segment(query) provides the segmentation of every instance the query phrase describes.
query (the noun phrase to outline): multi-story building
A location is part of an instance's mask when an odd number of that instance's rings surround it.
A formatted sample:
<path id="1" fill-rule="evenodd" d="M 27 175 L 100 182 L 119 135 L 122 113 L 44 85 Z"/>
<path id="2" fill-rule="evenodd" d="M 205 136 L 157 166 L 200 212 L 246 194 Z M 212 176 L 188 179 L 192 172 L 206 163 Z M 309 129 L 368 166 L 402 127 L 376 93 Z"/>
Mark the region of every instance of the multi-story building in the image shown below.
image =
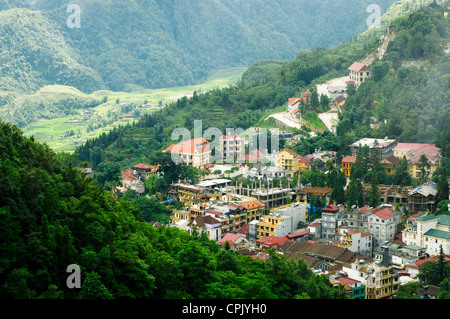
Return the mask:
<path id="1" fill-rule="evenodd" d="M 356 160 L 356 157 L 344 157 L 342 160 L 341 168 L 343 172 L 344 172 L 346 177 L 350 177 L 351 169 Z"/>
<path id="2" fill-rule="evenodd" d="M 263 214 L 263 210 L 265 206 L 265 205 L 257 200 L 253 200 L 249 201 L 239 202 L 241 203 L 239 204 L 245 208 L 247 212 L 246 216 L 247 218 L 246 222 L 249 223 L 254 220 L 259 220 L 260 218 Z"/>
<path id="3" fill-rule="evenodd" d="M 202 232 L 206 234 L 210 240 L 219 241 L 222 237 L 221 229 L 221 225 L 220 221 L 210 216 L 198 216 L 188 224 L 187 228 L 192 235 L 196 227 L 199 234 Z"/>
<path id="4" fill-rule="evenodd" d="M 393 139 L 386 139 L 364 138 L 350 145 L 350 147 L 352 150 L 352 156 L 355 157 L 359 148 L 367 146 L 371 149 L 377 148 L 379 151 L 380 160 L 385 158 L 393 154 L 393 150 L 397 144 L 397 141 Z"/>
<path id="5" fill-rule="evenodd" d="M 125 169 L 122 173 L 122 187 L 117 187 L 115 188 L 123 193 L 124 193 L 128 190 L 133 190 L 136 194 L 141 195 L 145 192 L 145 185 L 141 180 L 141 176 L 137 175 L 135 171 L 131 169 Z"/>
<path id="6" fill-rule="evenodd" d="M 334 287 L 339 287 L 337 286 L 342 285 L 347 292 L 348 295 L 350 299 L 365 299 L 365 287 L 363 283 L 363 282 L 344 276 L 338 276 L 340 277 L 332 276 L 330 278 L 330 282 L 332 283 Z"/>
<path id="7" fill-rule="evenodd" d="M 366 290 L 366 299 L 385 299 L 390 297 L 398 292 L 400 284 L 400 275 L 394 272 L 392 266 L 385 266 L 374 262 L 371 266 L 372 273 L 367 277 L 365 282 Z"/>
<path id="8" fill-rule="evenodd" d="M 329 188 L 309 187 L 305 187 L 300 189 L 297 191 L 297 201 L 300 202 L 310 202 L 312 196 L 319 196 L 321 200 L 325 202 L 327 206 L 328 205 L 329 205 L 333 189 Z"/>
<path id="9" fill-rule="evenodd" d="M 180 164 L 183 163 L 194 167 L 201 168 L 210 163 L 210 158 L 211 152 L 208 141 L 202 138 L 198 138 L 186 141 L 177 144 L 172 144 L 162 152 L 171 152 L 172 156 L 176 159 L 176 162 Z"/>
<path id="10" fill-rule="evenodd" d="M 371 74 L 370 70 L 367 65 L 364 64 L 359 62 L 355 62 L 348 68 L 349 72 L 349 75 L 350 81 L 355 81 L 353 82 L 357 85 L 355 86 L 358 87 L 366 80 L 371 76 Z"/>
<path id="11" fill-rule="evenodd" d="M 284 148 L 276 154 L 275 159 L 275 166 L 283 168 L 286 170 L 287 177 L 293 178 L 296 177 L 299 172 L 307 170 L 310 168 L 309 164 L 310 160 L 306 158 L 287 148 Z"/>
<path id="12" fill-rule="evenodd" d="M 322 209 L 322 239 L 337 240 L 339 235 L 337 230 L 338 226 L 338 221 L 344 214 L 342 206 L 338 207 L 334 205 L 330 205 Z"/>
<path id="13" fill-rule="evenodd" d="M 268 215 L 263 216 L 263 217 L 258 224 L 258 233 L 257 237 L 260 238 L 269 236 L 282 237 L 293 233 L 297 229 L 300 222 L 306 222 L 306 204 L 295 203 L 281 208 L 272 210 Z"/>
<path id="14" fill-rule="evenodd" d="M 402 241 L 407 245 L 413 245 L 423 247 L 425 247 L 427 254 L 431 256 L 439 254 L 441 245 L 445 254 L 450 254 L 450 216 L 446 215 L 434 216 L 436 215 L 426 215 L 408 223 L 402 233 Z"/>
<path id="15" fill-rule="evenodd" d="M 347 213 L 347 228 L 350 230 L 359 230 L 363 232 L 364 232 L 368 231 L 369 227 L 368 222 L 368 216 L 371 215 L 369 207 L 365 206 L 361 208 L 354 206 Z"/>
<path id="16" fill-rule="evenodd" d="M 435 146 L 435 144 L 409 143 L 398 143 L 394 150 L 394 156 L 400 159 L 404 157 L 408 160 L 409 166 L 409 171 L 410 175 L 414 178 L 420 178 L 422 173 L 421 166 L 422 164 L 420 160 L 422 155 L 426 156 L 427 162 L 426 172 L 427 176 L 431 176 L 434 172 L 440 165 L 440 162 L 442 157 L 441 153 L 441 149 Z"/>
<path id="17" fill-rule="evenodd" d="M 221 149 L 222 159 L 224 163 L 235 163 L 237 159 L 238 159 L 245 155 L 244 152 L 245 151 L 243 139 L 238 135 L 224 135 L 220 137 L 220 141 Z"/>
<path id="18" fill-rule="evenodd" d="M 436 195 L 437 195 L 437 183 L 428 183 L 419 186 L 409 191 L 408 196 L 407 204 L 409 212 L 413 213 L 424 212 L 428 210 L 433 212 L 436 208 L 438 203 Z"/>
<path id="19" fill-rule="evenodd" d="M 134 167 L 136 174 L 137 175 L 138 175 L 144 180 L 148 179 L 149 178 L 154 175 L 158 175 L 158 171 L 161 166 L 162 165 L 153 165 L 153 166 L 140 163 L 142 164 L 135 165 Z"/>
<path id="20" fill-rule="evenodd" d="M 369 231 L 373 236 L 373 244 L 374 248 L 378 248 L 386 241 L 390 242 L 394 240 L 396 234 L 400 232 L 401 228 L 401 213 L 395 212 L 389 208 L 384 208 L 380 210 L 376 209 L 372 210 L 372 214 L 368 218 L 368 225 Z"/>
<path id="21" fill-rule="evenodd" d="M 366 258 L 372 257 L 373 253 L 373 239 L 371 233 L 367 232 L 362 232 L 359 230 L 355 229 L 349 231 L 345 233 L 343 241 L 338 245 L 339 247 L 346 248 L 351 251 L 356 252 L 360 254 Z"/>

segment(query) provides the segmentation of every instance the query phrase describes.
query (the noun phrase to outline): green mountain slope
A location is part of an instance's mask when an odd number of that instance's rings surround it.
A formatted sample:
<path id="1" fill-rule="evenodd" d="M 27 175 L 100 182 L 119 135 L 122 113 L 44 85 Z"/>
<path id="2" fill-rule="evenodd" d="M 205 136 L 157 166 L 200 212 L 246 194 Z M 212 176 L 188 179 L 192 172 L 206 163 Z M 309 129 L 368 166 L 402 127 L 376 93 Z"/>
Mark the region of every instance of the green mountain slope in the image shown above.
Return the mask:
<path id="1" fill-rule="evenodd" d="M 83 91 L 89 91 L 93 88 L 102 88 L 102 81 L 98 74 L 91 69 L 82 65 L 78 62 L 79 58 L 60 33 L 55 27 L 53 22 L 40 12 L 23 9 L 12 9 L 0 12 L 0 90 L 7 91 L 30 92 L 35 91 L 44 86 L 54 84 L 73 86 Z"/>
<path id="2" fill-rule="evenodd" d="M 46 146 L 25 137 L 17 127 L 0 122 L 0 299 L 7 299 L 235 299 L 292 299 L 298 297 L 320 299 L 348 299 L 346 290 L 333 287 L 326 277 L 314 274 L 304 261 L 289 261 L 277 254 L 272 254 L 268 262 L 238 254 L 232 250 L 225 251 L 203 234 L 196 235 L 171 227 L 155 227 L 144 221 L 143 214 L 132 203 L 122 200 L 118 201 L 96 183 L 72 166 L 70 157 L 57 155 Z M 67 282 L 73 282 L 68 265 L 78 265 L 80 272 L 80 289 L 69 289 Z M 163 204 L 158 205 L 170 213 L 170 209 Z"/>
<path id="3" fill-rule="evenodd" d="M 242 0 L 130 1 L 81 0 L 72 2 L 80 7 L 81 27 L 72 29 L 67 26 L 67 20 L 71 13 L 66 11 L 68 2 L 56 0 L 22 2 L 4 1 L 3 8 L 25 7 L 33 12 L 12 10 L 1 20 L 17 22 L 17 29 L 24 30 L 30 29 L 31 35 L 25 41 L 26 46 L 20 46 L 22 33 L 9 23 L 4 28 L 11 29 L 12 33 L 4 31 L 1 36 L 5 45 L 2 50 L 4 55 L 12 57 L 8 68 L 0 72 L 6 89 L 26 87 L 31 90 L 46 84 L 64 84 L 74 86 L 87 94 L 103 86 L 110 90 L 129 90 L 131 84 L 147 88 L 169 87 L 197 83 L 206 79 L 213 71 L 236 66 L 247 66 L 256 60 L 267 59 L 290 60 L 302 49 L 318 47 L 330 47 L 365 30 L 368 13 L 366 9 L 371 3 L 379 4 L 383 12 L 396 0 L 298 0 L 248 1 Z M 36 66 L 34 61 L 48 59 L 48 64 Z M 27 75 L 18 76 L 19 70 L 23 70 Z M 44 44 L 46 39 L 52 39 L 52 44 Z M 25 60 L 20 59 L 17 55 L 25 55 Z M 35 57 L 27 52 L 35 52 Z M 40 48 L 42 56 L 36 50 Z M 34 35 L 33 30 L 40 33 Z"/>

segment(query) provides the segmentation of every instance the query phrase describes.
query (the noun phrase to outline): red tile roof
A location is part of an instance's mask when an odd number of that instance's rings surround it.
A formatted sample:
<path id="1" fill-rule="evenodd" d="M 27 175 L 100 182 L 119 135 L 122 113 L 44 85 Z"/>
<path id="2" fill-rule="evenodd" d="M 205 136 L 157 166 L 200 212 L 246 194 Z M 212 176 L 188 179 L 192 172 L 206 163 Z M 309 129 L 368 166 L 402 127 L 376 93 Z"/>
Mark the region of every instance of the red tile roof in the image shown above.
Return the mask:
<path id="1" fill-rule="evenodd" d="M 298 103 L 301 99 L 302 98 L 289 98 L 288 100 L 290 105 L 292 105 L 292 106 Z"/>
<path id="2" fill-rule="evenodd" d="M 360 281 L 356 280 L 346 277 L 340 277 L 335 280 L 339 281 L 349 284 L 349 285 L 354 284 L 359 282 Z"/>
<path id="3" fill-rule="evenodd" d="M 143 169 L 151 169 L 153 166 L 148 165 L 144 164 L 140 163 L 142 164 L 135 165 L 134 168 Z"/>
<path id="4" fill-rule="evenodd" d="M 301 163 L 308 164 L 310 161 L 311 160 L 305 157 L 303 157 L 299 155 L 296 159 L 299 163 Z"/>
<path id="5" fill-rule="evenodd" d="M 345 157 L 342 159 L 342 163 L 355 163 L 356 159 L 356 157 Z"/>
<path id="6" fill-rule="evenodd" d="M 278 238 L 274 236 L 269 236 L 258 239 L 256 242 L 259 242 L 264 247 L 278 248 L 286 242 L 288 241 L 292 241 L 286 236 L 280 237 Z"/>
<path id="7" fill-rule="evenodd" d="M 221 246 L 224 246 L 227 241 L 228 241 L 231 246 L 235 245 L 236 240 L 238 240 L 241 236 L 238 234 L 228 233 L 217 243 Z"/>
<path id="8" fill-rule="evenodd" d="M 249 232 L 249 226 L 248 224 L 244 224 L 237 232 L 239 234 L 248 234 Z"/>
<path id="9" fill-rule="evenodd" d="M 380 218 L 385 220 L 394 217 L 391 215 L 393 212 L 392 210 L 388 208 L 385 208 L 375 213 L 376 216 L 380 217 Z"/>
<path id="10" fill-rule="evenodd" d="M 295 157 L 296 158 L 300 156 L 299 154 L 292 150 L 288 148 L 285 148 L 281 150 L 280 153 L 284 151 L 288 152 L 289 153 Z"/>
<path id="11" fill-rule="evenodd" d="M 290 239 L 304 236 L 309 234 L 311 232 L 307 231 L 302 231 L 304 232 L 300 232 L 292 234 L 287 235 L 288 238 Z"/>
<path id="12" fill-rule="evenodd" d="M 340 209 L 338 207 L 332 204 L 333 205 L 330 205 L 322 209 L 322 212 L 336 212 Z"/>

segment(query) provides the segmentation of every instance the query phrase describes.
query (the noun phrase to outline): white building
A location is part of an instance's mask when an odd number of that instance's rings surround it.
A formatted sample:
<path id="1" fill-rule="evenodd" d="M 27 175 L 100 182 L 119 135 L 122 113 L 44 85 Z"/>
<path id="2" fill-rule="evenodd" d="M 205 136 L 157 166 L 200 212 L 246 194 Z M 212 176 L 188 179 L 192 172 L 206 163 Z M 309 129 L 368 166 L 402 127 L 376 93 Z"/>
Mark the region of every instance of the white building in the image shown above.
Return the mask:
<path id="1" fill-rule="evenodd" d="M 224 135 L 220 137 L 220 145 L 223 163 L 235 163 L 237 158 L 240 158 L 245 155 L 244 143 L 242 138 L 238 135 Z"/>
<path id="2" fill-rule="evenodd" d="M 407 245 L 414 245 L 424 247 L 426 248 L 426 253 L 431 256 L 439 255 L 441 244 L 445 255 L 446 254 L 450 254 L 450 215 L 444 215 L 438 216 L 430 215 L 426 215 L 410 223 L 402 232 L 402 240 Z"/>
<path id="3" fill-rule="evenodd" d="M 350 80 L 355 82 L 357 88 L 358 87 L 363 83 L 363 82 L 369 78 L 371 74 L 370 70 L 367 65 L 364 64 L 359 62 L 355 62 L 347 69 L 349 70 L 349 74 Z"/>
<path id="4" fill-rule="evenodd" d="M 401 225 L 401 215 L 395 212 L 389 208 L 385 208 L 373 213 L 373 214 L 368 217 L 368 221 L 369 231 L 373 236 L 374 242 L 374 248 L 379 248 L 383 243 L 387 241 L 389 242 L 393 241 L 398 231 L 399 225 Z"/>
<path id="5" fill-rule="evenodd" d="M 187 230 L 192 234 L 195 225 L 199 233 L 203 232 L 206 233 L 209 239 L 214 241 L 218 241 L 222 238 L 221 227 L 221 222 L 218 220 L 210 216 L 199 216 L 187 225 Z"/>
<path id="6" fill-rule="evenodd" d="M 332 240 L 339 240 L 339 234 L 337 229 L 338 227 L 338 221 L 343 215 L 343 210 L 342 206 L 338 207 L 334 205 L 330 205 L 322 209 L 322 233 L 321 238 Z"/>
<path id="7" fill-rule="evenodd" d="M 356 252 L 362 255 L 366 258 L 370 258 L 373 253 L 373 238 L 371 233 L 367 232 L 362 232 L 359 230 L 350 230 L 345 234 L 343 242 L 338 247 L 346 248 L 352 252 Z"/>

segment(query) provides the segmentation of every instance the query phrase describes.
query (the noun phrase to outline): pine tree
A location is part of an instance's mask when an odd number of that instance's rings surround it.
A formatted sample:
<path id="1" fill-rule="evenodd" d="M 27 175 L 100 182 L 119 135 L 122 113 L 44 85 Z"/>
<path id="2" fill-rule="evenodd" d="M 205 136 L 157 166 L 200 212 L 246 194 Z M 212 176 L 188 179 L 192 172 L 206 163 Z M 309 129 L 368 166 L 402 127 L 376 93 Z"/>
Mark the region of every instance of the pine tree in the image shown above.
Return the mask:
<path id="1" fill-rule="evenodd" d="M 378 179 L 376 174 L 372 174 L 372 177 L 371 188 L 368 194 L 368 197 L 367 202 L 370 207 L 378 207 L 380 204 L 380 194 L 378 186 Z"/>
<path id="2" fill-rule="evenodd" d="M 449 186 L 446 174 L 445 175 L 445 171 L 443 171 L 443 172 L 440 176 L 437 185 L 437 195 L 436 195 L 438 202 L 449 199 Z"/>

